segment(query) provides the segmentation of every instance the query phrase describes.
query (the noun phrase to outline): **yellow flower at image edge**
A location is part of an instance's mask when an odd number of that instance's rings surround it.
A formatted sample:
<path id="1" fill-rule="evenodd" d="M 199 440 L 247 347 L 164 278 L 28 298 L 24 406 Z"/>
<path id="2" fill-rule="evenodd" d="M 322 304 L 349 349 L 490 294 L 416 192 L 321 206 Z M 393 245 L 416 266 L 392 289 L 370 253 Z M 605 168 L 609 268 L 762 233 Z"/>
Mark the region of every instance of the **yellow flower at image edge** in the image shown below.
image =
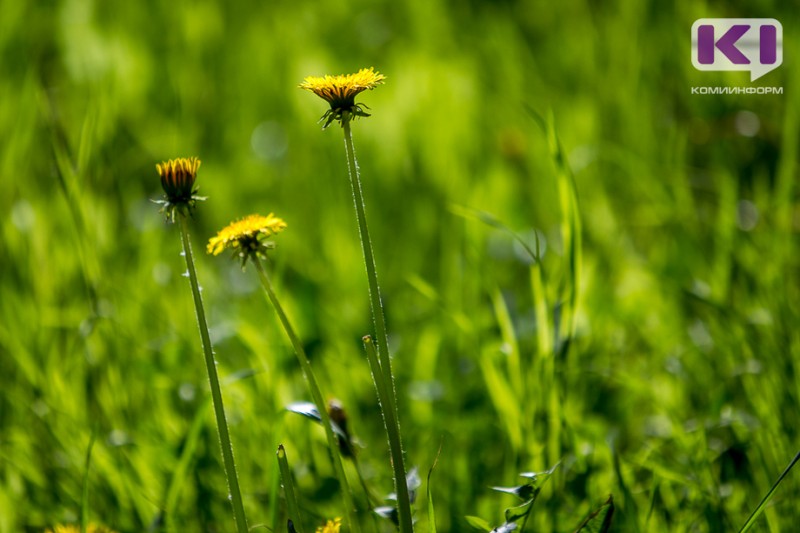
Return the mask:
<path id="1" fill-rule="evenodd" d="M 47 529 L 44 533 L 80 533 L 81 529 L 79 525 L 56 525 L 51 529 Z M 94 524 L 89 524 L 86 529 L 87 533 L 115 533 L 114 531 L 103 526 L 98 526 Z"/>
<path id="2" fill-rule="evenodd" d="M 373 89 L 385 81 L 386 77 L 370 67 L 369 69 L 364 68 L 353 74 L 318 77 L 307 77 L 298 87 L 312 92 L 325 100 L 330 104 L 330 108 L 320 120 L 328 119 L 323 128 L 325 128 L 334 120 L 342 121 L 343 112 L 348 112 L 356 116 L 370 116 L 364 110 L 364 104 L 355 104 L 355 97 L 363 91 Z"/>
<path id="3" fill-rule="evenodd" d="M 201 164 L 200 160 L 194 156 L 190 158 L 180 158 L 156 164 L 156 168 L 161 180 L 162 187 L 165 193 L 164 200 L 155 201 L 163 206 L 162 210 L 166 213 L 167 217 L 174 221 L 174 215 L 176 210 L 189 215 L 197 200 L 205 200 L 205 198 L 196 195 L 197 191 L 194 185 L 197 177 L 197 172 Z"/>
<path id="4" fill-rule="evenodd" d="M 207 246 L 207 252 L 214 255 L 218 255 L 229 248 L 242 259 L 243 265 L 250 256 L 254 254 L 257 256 L 262 255 L 269 249 L 273 248 L 274 244 L 263 239 L 282 231 L 286 226 L 286 222 L 270 213 L 266 216 L 252 214 L 232 223 L 220 230 L 216 236 L 211 238 Z"/>
<path id="5" fill-rule="evenodd" d="M 325 525 L 317 528 L 316 533 L 339 533 L 341 526 L 341 518 L 337 518 L 334 520 L 328 520 Z"/>

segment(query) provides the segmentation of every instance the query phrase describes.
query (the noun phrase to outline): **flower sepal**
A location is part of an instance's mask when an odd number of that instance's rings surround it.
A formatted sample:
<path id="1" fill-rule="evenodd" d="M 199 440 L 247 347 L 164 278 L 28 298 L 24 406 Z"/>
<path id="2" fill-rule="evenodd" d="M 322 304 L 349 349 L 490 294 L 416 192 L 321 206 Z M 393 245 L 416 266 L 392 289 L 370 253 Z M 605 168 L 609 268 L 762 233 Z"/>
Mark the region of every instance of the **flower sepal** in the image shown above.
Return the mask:
<path id="1" fill-rule="evenodd" d="M 353 104 L 350 108 L 344 109 L 345 108 L 331 109 L 327 110 L 325 114 L 319 119 L 318 123 L 325 121 L 325 123 L 322 128 L 323 130 L 327 129 L 334 120 L 339 122 L 342 126 L 353 117 L 368 117 L 372 115 L 363 110 L 370 108 L 364 104 Z"/>
<path id="2" fill-rule="evenodd" d="M 159 210 L 160 213 L 165 213 L 165 218 L 169 221 L 174 223 L 176 212 L 182 216 L 192 216 L 197 202 L 206 201 L 209 197 L 196 195 L 197 188 L 188 199 L 177 203 L 170 201 L 166 195 L 161 199 L 155 200 L 151 199 L 152 202 L 161 206 Z"/>

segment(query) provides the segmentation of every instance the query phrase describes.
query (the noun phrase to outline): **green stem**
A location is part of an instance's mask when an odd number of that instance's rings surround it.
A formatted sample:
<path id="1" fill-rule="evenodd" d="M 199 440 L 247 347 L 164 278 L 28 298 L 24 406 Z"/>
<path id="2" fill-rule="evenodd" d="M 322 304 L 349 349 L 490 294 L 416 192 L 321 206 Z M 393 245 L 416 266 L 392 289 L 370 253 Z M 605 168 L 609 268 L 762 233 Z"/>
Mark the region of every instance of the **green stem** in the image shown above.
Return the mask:
<path id="1" fill-rule="evenodd" d="M 204 356 L 208 374 L 217 426 L 224 466 L 228 483 L 229 495 L 233 509 L 235 522 L 238 533 L 248 533 L 248 528 L 242 498 L 239 486 L 231 442 L 224 409 L 223 400 L 203 305 L 195 268 L 189 236 L 187 218 L 180 214 L 180 225 L 183 248 L 203 347 Z"/>
<path id="2" fill-rule="evenodd" d="M 275 293 L 269 276 L 258 258 L 254 258 L 253 262 L 258 272 L 260 279 L 269 299 L 276 311 L 283 327 L 293 346 L 304 376 L 307 382 L 313 401 L 317 407 L 326 435 L 328 444 L 335 470 L 340 482 L 343 501 L 350 525 L 350 531 L 359 532 L 360 528 L 349 485 L 347 480 L 338 446 L 338 442 L 334 434 L 323 396 L 303 346 Z"/>
<path id="3" fill-rule="evenodd" d="M 388 339 L 375 264 L 375 260 L 369 233 L 358 165 L 353 144 L 350 125 L 351 115 L 345 111 L 341 122 L 343 128 L 349 175 L 353 193 L 360 237 L 367 273 L 372 314 L 377 337 L 377 351 L 380 362 L 380 368 L 371 365 L 387 432 L 394 473 L 400 531 L 406 533 L 413 532 L 410 497 L 407 486 L 395 390 L 388 345 Z M 372 345 L 367 343 L 365 338 L 365 346 Z"/>
<path id="4" fill-rule="evenodd" d="M 373 375 L 374 382 L 380 399 L 386 397 L 388 394 L 385 383 L 377 377 L 380 370 L 378 358 L 375 345 L 371 336 L 367 335 L 362 338 L 366 353 Z M 384 423 L 387 428 L 390 450 L 401 449 L 401 444 L 399 432 L 388 430 L 388 428 L 397 427 L 396 413 L 390 409 L 385 409 L 381 408 L 384 418 Z M 396 478 L 401 475 L 402 483 L 395 482 L 396 494 L 398 494 L 398 506 L 401 510 L 399 492 L 398 488 L 402 487 L 408 502 L 409 527 L 413 527 L 411 520 L 410 499 L 404 471 L 398 471 L 393 458 L 394 474 Z M 414 531 L 403 529 L 403 524 L 401 521 L 400 526 L 400 531 Z M 398 518 L 403 515 L 398 511 Z M 383 399 L 380 404 L 383 405 Z"/>

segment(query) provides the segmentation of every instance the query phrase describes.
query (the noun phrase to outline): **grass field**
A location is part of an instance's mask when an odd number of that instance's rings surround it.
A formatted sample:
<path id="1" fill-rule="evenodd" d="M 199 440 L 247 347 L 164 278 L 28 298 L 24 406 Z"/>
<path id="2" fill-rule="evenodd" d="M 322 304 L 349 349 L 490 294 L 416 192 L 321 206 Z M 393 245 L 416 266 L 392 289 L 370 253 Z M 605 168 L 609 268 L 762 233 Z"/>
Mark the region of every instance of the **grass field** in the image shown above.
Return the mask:
<path id="1" fill-rule="evenodd" d="M 467 514 L 499 526 L 516 499 L 489 487 L 520 485 L 520 473 L 556 468 L 534 504 L 526 530 L 570 532 L 613 494 L 613 531 L 737 532 L 800 448 L 800 170 L 800 78 L 796 7 L 790 2 L 481 1 L 337 2 L 103 2 L 87 0 L 5 1 L 0 26 L 0 532 L 35 531 L 80 520 L 86 500 L 89 520 L 120 531 L 235 531 L 179 235 L 150 200 L 163 195 L 154 164 L 175 157 L 199 156 L 200 203 L 190 226 L 248 519 L 254 531 L 286 531 L 287 512 L 275 454 L 280 443 L 286 448 L 306 532 L 344 513 L 322 426 L 284 409 L 293 402 L 311 400 L 290 344 L 251 267 L 203 253 L 207 242 L 225 223 L 251 213 L 275 213 L 287 222 L 267 267 L 326 394 L 341 401 L 362 448 L 358 455 L 366 482 L 378 496 L 394 490 L 386 436 L 361 337 L 374 331 L 340 127 L 316 124 L 328 104 L 296 86 L 308 75 L 341 74 L 372 66 L 387 76 L 386 84 L 357 97 L 374 115 L 352 123 L 388 326 L 407 467 L 417 466 L 423 483 L 414 506 L 418 532 L 429 530 L 426 490 L 432 495 L 438 532 L 470 531 Z M 751 85 L 784 87 L 783 95 L 692 95 L 692 86 L 751 86 L 747 73 L 697 72 L 690 63 L 690 25 L 701 17 L 775 17 L 785 26 L 784 65 Z M 793 531 L 800 519 L 800 471 L 790 471 L 755 524 L 754 531 Z M 345 464 L 364 530 L 393 530 L 389 522 L 371 519 L 352 463 Z"/>

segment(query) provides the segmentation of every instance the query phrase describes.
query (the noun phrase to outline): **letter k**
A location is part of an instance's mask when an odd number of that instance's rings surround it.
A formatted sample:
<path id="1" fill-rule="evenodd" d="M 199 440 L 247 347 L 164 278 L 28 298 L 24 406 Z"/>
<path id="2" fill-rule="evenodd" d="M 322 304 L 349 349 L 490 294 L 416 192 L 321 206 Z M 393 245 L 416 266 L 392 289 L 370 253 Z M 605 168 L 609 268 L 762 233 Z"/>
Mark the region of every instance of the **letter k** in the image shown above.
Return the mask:
<path id="1" fill-rule="evenodd" d="M 750 60 L 736 47 L 736 42 L 750 29 L 750 25 L 732 25 L 725 34 L 716 41 L 714 39 L 714 27 L 711 25 L 702 25 L 698 27 L 698 63 L 703 64 L 714 64 L 715 47 L 721 52 L 734 64 L 750 64 Z"/>

